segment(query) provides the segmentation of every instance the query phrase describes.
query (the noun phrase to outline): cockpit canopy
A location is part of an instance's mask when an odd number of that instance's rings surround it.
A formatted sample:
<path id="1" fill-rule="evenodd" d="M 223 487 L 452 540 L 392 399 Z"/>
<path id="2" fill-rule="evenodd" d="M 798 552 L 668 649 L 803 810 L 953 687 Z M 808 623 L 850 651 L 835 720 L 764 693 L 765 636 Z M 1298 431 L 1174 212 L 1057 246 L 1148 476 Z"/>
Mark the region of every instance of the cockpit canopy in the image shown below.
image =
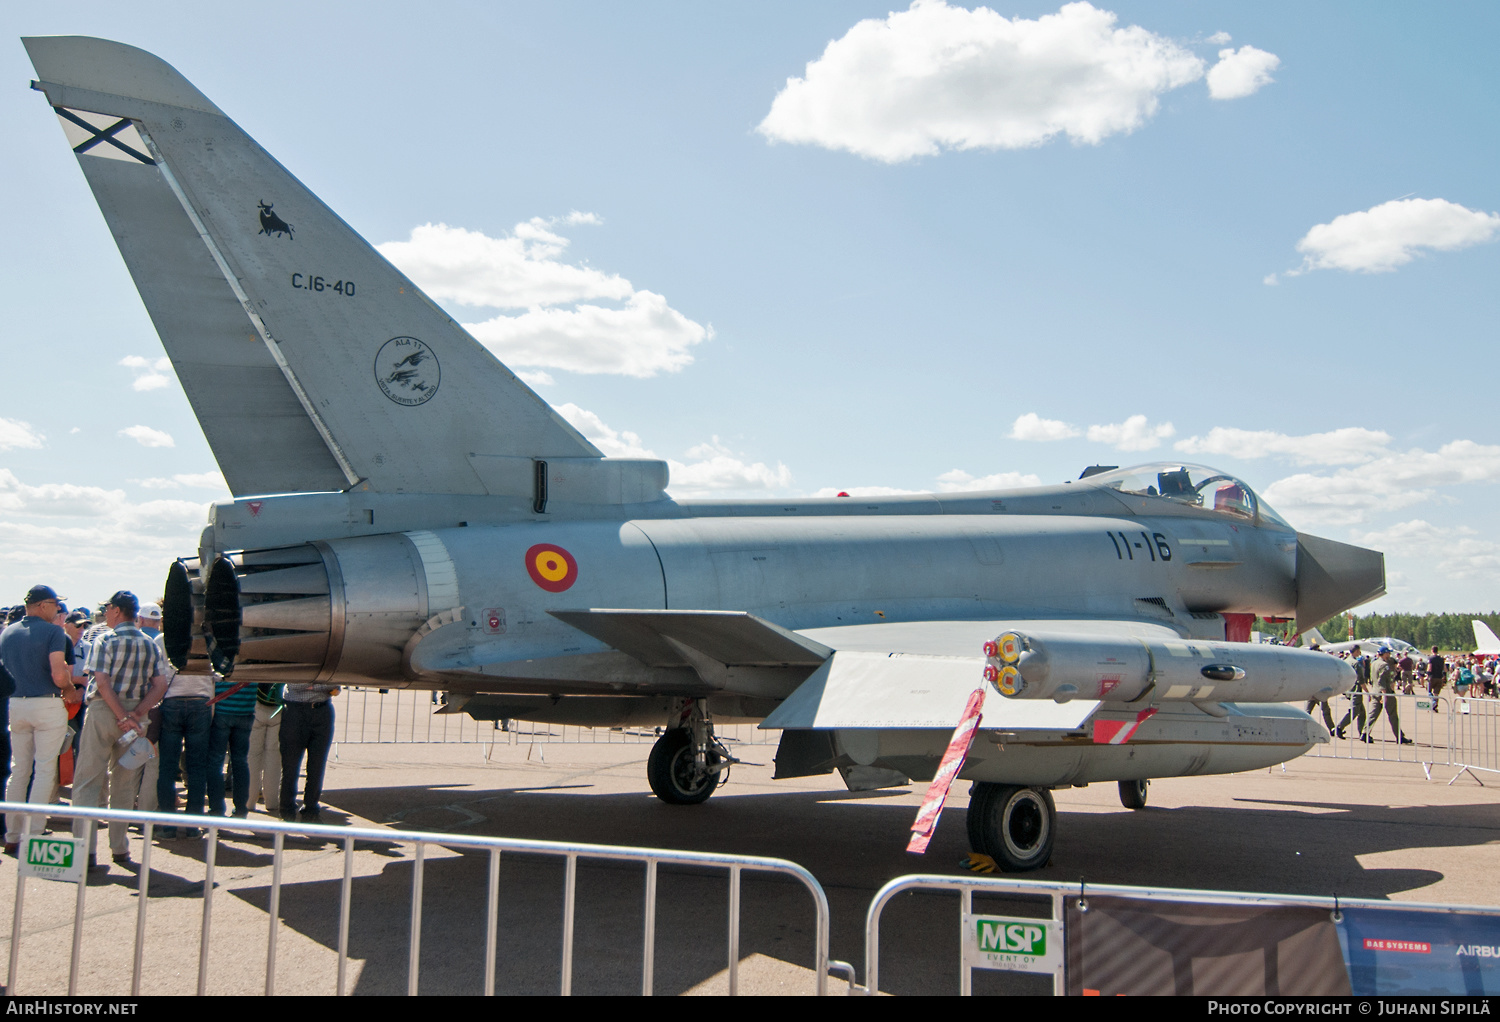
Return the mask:
<path id="1" fill-rule="evenodd" d="M 1143 465 L 1086 475 L 1078 484 L 1111 489 L 1128 496 L 1162 499 L 1251 522 L 1268 521 L 1290 529 L 1289 524 L 1262 500 L 1240 479 L 1206 466 L 1173 462 Z"/>

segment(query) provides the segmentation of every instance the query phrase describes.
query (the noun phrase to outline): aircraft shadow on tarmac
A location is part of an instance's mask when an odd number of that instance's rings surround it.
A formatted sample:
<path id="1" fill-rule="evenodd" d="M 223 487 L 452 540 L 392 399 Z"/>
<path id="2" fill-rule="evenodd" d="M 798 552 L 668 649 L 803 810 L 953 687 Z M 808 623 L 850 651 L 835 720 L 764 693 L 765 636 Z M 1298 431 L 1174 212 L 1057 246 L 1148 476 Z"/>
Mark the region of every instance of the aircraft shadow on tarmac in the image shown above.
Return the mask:
<path id="1" fill-rule="evenodd" d="M 395 803 L 408 806 L 392 824 L 405 829 L 742 853 L 791 859 L 809 869 L 823 884 L 832 908 L 832 956 L 863 964 L 863 919 L 870 897 L 887 879 L 916 871 L 954 874 L 967 849 L 963 807 L 949 807 L 926 857 L 903 852 L 913 807 L 888 803 L 889 792 L 801 791 L 740 796 L 722 793 L 700 807 L 670 807 L 645 794 L 567 794 L 543 788 L 456 791 L 421 786 L 331 792 L 330 801 L 366 818 Z M 1441 869 L 1364 869 L 1358 856 L 1431 847 L 1434 866 L 1500 837 L 1492 805 L 1395 807 L 1245 800 L 1245 808 L 1189 807 L 1113 813 L 1061 811 L 1053 863 L 1029 876 L 1036 879 L 1376 898 L 1417 890 L 1444 878 Z M 577 903 L 575 993 L 626 993 L 639 990 L 644 887 L 642 866 L 581 860 Z M 549 994 L 559 988 L 563 881 L 561 860 L 507 853 L 502 858 L 497 990 Z M 464 853 L 427 860 L 421 962 L 423 992 L 466 993 L 482 990 L 487 854 Z M 680 993 L 722 971 L 726 965 L 727 883 L 722 872 L 662 868 L 658 899 L 656 991 Z M 955 896 L 915 894 L 893 901 L 883 921 L 882 989 L 900 993 L 949 993 L 957 991 L 958 928 Z M 412 863 L 406 857 L 354 882 L 349 950 L 363 964 L 355 993 L 395 993 L 405 990 Z M 759 954 L 811 969 L 814 917 L 802 885 L 777 876 L 746 873 L 740 956 Z M 338 881 L 286 885 L 282 900 L 284 924 L 330 948 L 337 948 Z M 1028 979 L 990 974 L 983 986 L 1021 990 Z M 268 888 L 239 889 L 236 895 L 264 909 Z M 977 905 L 986 911 L 1005 911 L 998 903 Z"/>

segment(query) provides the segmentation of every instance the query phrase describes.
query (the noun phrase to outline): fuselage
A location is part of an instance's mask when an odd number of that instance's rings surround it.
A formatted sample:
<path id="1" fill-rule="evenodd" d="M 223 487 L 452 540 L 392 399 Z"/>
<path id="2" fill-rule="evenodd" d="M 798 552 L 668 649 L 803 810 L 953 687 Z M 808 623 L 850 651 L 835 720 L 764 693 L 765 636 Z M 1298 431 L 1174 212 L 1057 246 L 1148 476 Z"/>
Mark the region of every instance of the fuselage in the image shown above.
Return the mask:
<path id="1" fill-rule="evenodd" d="M 211 527 L 217 548 L 237 545 L 245 612 L 242 669 L 271 678 L 494 691 L 589 693 L 622 681 L 623 663 L 604 679 L 596 668 L 611 648 L 548 613 L 593 608 L 740 610 L 794 630 L 926 620 L 1097 619 L 1190 623 L 1226 613 L 1286 616 L 1296 607 L 1297 533 L 1278 521 L 1229 515 L 1160 499 L 1135 499 L 1089 485 L 1051 488 L 900 500 L 777 503 L 663 502 L 619 508 L 619 517 L 590 517 L 558 507 L 546 518 L 486 524 L 486 498 L 423 499 L 420 495 L 303 495 L 217 505 Z M 428 624 L 446 627 L 413 663 L 410 640 Z M 339 520 L 345 535 L 306 534 Z M 341 514 L 329 513 L 333 501 L 348 502 Z M 702 687 L 696 679 L 683 679 L 685 692 Z"/>

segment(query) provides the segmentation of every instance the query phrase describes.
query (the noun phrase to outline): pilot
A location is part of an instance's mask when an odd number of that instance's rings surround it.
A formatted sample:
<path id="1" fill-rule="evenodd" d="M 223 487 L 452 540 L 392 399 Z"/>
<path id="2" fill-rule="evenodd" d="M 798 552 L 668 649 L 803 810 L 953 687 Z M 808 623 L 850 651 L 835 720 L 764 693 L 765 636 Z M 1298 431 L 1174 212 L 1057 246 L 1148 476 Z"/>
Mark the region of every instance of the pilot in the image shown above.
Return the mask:
<path id="1" fill-rule="evenodd" d="M 1235 483 L 1230 482 L 1218 487 L 1215 493 L 1214 504 L 1214 511 L 1227 512 L 1242 516 L 1249 517 L 1249 504 L 1243 487 Z"/>
<path id="2" fill-rule="evenodd" d="M 1356 736 L 1359 740 L 1367 742 L 1374 741 L 1366 735 L 1366 713 L 1362 693 L 1365 685 L 1368 681 L 1368 662 L 1357 649 L 1351 656 L 1351 665 L 1355 670 L 1356 684 L 1348 693 L 1352 705 L 1333 731 L 1337 738 L 1346 738 L 1345 729 L 1352 719 L 1356 722 Z"/>
<path id="3" fill-rule="evenodd" d="M 1397 705 L 1396 688 L 1399 672 L 1392 658 L 1393 649 L 1386 645 L 1380 645 L 1377 657 L 1370 665 L 1370 675 L 1371 689 L 1383 693 L 1383 697 L 1377 697 L 1363 735 L 1363 741 L 1374 742 L 1371 732 L 1384 709 L 1389 725 L 1399 744 L 1413 744 L 1412 740 L 1404 735 L 1400 729 Z"/>

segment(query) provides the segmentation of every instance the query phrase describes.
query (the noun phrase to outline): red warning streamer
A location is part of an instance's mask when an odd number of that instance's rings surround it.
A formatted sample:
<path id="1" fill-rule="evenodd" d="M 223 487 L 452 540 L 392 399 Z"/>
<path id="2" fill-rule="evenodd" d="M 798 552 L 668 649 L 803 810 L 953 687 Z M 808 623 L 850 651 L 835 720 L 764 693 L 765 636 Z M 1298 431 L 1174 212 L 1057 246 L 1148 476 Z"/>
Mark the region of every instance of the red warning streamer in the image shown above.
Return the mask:
<path id="1" fill-rule="evenodd" d="M 975 732 L 982 718 L 981 712 L 985 697 L 985 687 L 980 687 L 970 695 L 959 723 L 951 738 L 938 769 L 931 783 L 911 829 L 912 835 L 907 847 L 908 852 L 919 854 L 925 853 L 937 824 L 950 787 L 962 767 Z"/>

